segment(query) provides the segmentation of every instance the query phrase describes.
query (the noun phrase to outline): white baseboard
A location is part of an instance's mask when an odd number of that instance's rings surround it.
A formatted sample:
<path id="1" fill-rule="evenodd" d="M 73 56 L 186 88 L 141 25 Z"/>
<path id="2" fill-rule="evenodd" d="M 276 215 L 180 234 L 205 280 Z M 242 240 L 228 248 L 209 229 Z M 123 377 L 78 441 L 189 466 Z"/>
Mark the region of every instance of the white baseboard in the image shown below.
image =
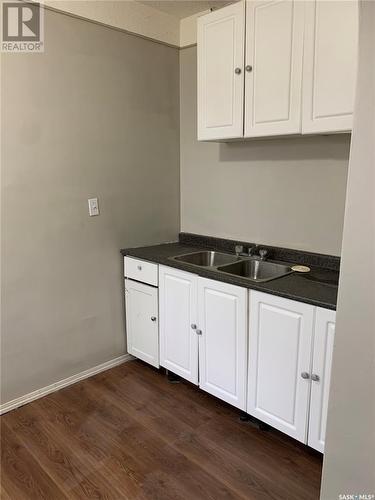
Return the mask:
<path id="1" fill-rule="evenodd" d="M 58 390 L 92 376 L 128 361 L 134 359 L 132 355 L 126 354 L 86 370 L 57 382 L 19 397 L 1 405 L 0 406 L 0 414 L 2 414 L 47 395 Z"/>

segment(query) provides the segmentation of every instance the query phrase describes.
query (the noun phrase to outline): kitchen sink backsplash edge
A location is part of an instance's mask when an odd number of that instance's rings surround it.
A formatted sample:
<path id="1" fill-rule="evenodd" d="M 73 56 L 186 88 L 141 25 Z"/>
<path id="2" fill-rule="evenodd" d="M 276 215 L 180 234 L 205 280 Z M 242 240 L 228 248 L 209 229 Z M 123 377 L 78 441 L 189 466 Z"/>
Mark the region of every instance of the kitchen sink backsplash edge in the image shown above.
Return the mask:
<path id="1" fill-rule="evenodd" d="M 336 271 L 340 271 L 340 257 L 287 248 L 270 246 L 258 243 L 259 247 L 267 249 L 268 252 L 267 259 L 311 266 L 323 268 Z M 255 246 L 255 243 L 236 240 L 213 237 L 184 232 L 179 233 L 179 243 L 187 245 L 201 247 L 210 250 L 222 251 L 226 252 L 233 253 L 236 245 L 243 245 L 245 250 L 250 246 Z"/>

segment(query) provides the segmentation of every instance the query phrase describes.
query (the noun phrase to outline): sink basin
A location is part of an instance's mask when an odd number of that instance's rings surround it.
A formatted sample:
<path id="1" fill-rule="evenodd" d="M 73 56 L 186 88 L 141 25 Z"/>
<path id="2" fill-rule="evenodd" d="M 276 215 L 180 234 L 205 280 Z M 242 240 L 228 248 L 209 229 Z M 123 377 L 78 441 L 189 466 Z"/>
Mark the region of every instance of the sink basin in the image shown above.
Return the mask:
<path id="1" fill-rule="evenodd" d="M 255 282 L 263 282 L 272 280 L 284 276 L 293 272 L 290 266 L 267 261 L 253 260 L 242 260 L 241 262 L 237 262 L 229 265 L 218 267 L 219 271 L 245 278 Z"/>
<path id="2" fill-rule="evenodd" d="M 173 260 L 190 264 L 202 267 L 211 267 L 222 266 L 226 264 L 233 263 L 241 260 L 241 258 L 234 255 L 227 254 L 213 251 L 201 251 L 193 253 L 174 257 L 173 256 Z"/>
<path id="3" fill-rule="evenodd" d="M 289 274 L 293 272 L 290 266 L 268 261 L 263 261 L 252 258 L 244 258 L 239 256 L 213 251 L 200 251 L 172 257 L 170 259 L 195 266 L 202 267 L 208 267 L 215 271 L 242 277 L 255 282 L 263 282 L 272 280 Z"/>

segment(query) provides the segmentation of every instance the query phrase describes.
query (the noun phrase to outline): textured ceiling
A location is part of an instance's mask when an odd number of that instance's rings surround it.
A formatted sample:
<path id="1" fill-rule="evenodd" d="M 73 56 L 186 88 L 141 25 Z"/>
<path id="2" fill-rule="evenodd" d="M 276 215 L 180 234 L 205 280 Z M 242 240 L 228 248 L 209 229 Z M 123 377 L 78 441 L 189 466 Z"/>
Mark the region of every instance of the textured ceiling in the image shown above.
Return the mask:
<path id="1" fill-rule="evenodd" d="M 208 10 L 211 8 L 217 8 L 233 2 L 234 1 L 222 0 L 148 0 L 135 0 L 141 3 L 158 10 L 166 13 L 180 19 L 191 16 L 191 15 Z"/>

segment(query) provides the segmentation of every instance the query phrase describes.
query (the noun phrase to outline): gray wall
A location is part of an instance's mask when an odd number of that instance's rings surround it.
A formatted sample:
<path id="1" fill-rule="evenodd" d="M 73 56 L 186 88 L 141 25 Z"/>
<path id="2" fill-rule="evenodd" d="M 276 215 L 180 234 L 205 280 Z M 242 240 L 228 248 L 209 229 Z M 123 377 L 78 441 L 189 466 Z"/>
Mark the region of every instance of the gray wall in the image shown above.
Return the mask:
<path id="1" fill-rule="evenodd" d="M 175 49 L 47 10 L 45 21 L 46 37 L 44 54 L 2 55 L 3 150 L 2 157 L 2 403 L 124 354 L 125 344 L 121 247 L 142 245 L 176 239 L 179 228 L 179 57 Z M 99 196 L 101 216 L 88 218 L 87 197 Z"/>
<path id="2" fill-rule="evenodd" d="M 360 20 L 359 67 L 352 147 L 349 170 L 344 228 L 342 261 L 332 373 L 321 498 L 325 500 L 337 499 L 340 495 L 375 495 L 375 471 L 374 462 L 375 440 L 375 286 L 375 142 L 375 3 L 367 1 L 362 3 Z"/>
<path id="3" fill-rule="evenodd" d="M 319 137 L 270 139 L 226 144 L 210 143 L 198 143 L 196 139 L 196 47 L 181 50 L 180 59 L 180 103 L 181 143 L 180 150 L 181 172 L 181 230 L 189 232 L 239 239 L 274 245 L 338 255 L 341 249 L 342 230 L 350 139 L 348 135 L 338 135 Z"/>

